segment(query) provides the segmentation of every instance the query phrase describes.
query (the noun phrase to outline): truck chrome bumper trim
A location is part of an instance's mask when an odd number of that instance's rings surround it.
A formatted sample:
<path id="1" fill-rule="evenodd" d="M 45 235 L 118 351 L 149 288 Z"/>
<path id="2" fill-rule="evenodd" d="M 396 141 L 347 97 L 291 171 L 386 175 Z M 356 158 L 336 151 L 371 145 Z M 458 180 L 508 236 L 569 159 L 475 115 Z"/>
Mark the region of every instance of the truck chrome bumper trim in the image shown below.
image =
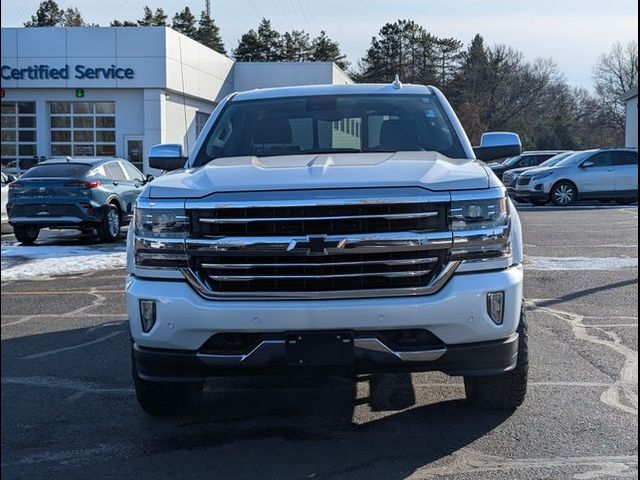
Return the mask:
<path id="1" fill-rule="evenodd" d="M 204 298 L 213 300 L 260 299 L 299 299 L 308 299 L 312 300 L 323 299 L 337 299 L 405 296 L 429 295 L 437 292 L 444 287 L 460 265 L 462 261 L 453 261 L 446 264 L 430 283 L 422 287 L 412 288 L 384 289 L 365 290 L 321 291 L 309 292 L 311 291 L 293 292 L 280 291 L 274 292 L 215 292 L 209 289 L 193 270 L 186 268 L 181 269 L 183 276 L 195 291 Z"/>
<path id="2" fill-rule="evenodd" d="M 283 358 L 285 354 L 285 340 L 264 340 L 248 353 L 240 355 L 233 354 L 227 355 L 197 353 L 197 358 L 208 366 L 238 366 L 242 365 L 253 366 L 265 365 L 274 360 Z M 408 362 L 418 362 L 435 361 L 444 355 L 447 351 L 446 347 L 420 351 L 394 351 L 376 338 L 354 338 L 354 355 L 377 356 L 382 360 Z"/>

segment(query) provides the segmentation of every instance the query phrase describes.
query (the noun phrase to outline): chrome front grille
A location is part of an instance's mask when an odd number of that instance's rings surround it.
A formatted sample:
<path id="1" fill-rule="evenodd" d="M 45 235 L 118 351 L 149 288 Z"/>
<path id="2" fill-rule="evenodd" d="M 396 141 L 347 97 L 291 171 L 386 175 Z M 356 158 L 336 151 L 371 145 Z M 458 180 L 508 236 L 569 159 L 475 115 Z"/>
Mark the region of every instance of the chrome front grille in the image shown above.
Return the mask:
<path id="1" fill-rule="evenodd" d="M 221 292 L 319 292 L 342 291 L 348 292 L 377 289 L 418 288 L 429 284 L 447 258 L 447 250 L 417 250 L 395 252 L 331 255 L 327 254 L 311 256 L 291 255 L 285 254 L 263 256 L 212 255 L 191 256 L 191 267 L 212 291 Z"/>
<path id="2" fill-rule="evenodd" d="M 190 229 L 186 244 L 188 267 L 182 271 L 202 295 L 217 298 L 346 298 L 428 293 L 434 284 L 450 273 L 450 252 L 453 242 L 448 219 L 451 200 L 450 193 L 429 193 L 422 189 L 405 188 L 377 190 L 349 189 L 328 191 L 264 192 L 256 202 L 254 194 L 234 194 L 218 195 L 214 201 L 196 200 L 186 203 Z"/>
<path id="3" fill-rule="evenodd" d="M 198 209 L 191 212 L 191 230 L 194 237 L 211 237 L 233 235 L 251 236 L 280 235 L 325 235 L 414 231 L 443 231 L 447 229 L 447 213 L 445 204 L 415 203 L 382 203 L 372 204 L 293 206 L 267 207 Z"/>
<path id="4" fill-rule="evenodd" d="M 530 184 L 532 179 L 532 177 L 530 176 L 519 176 L 517 180 L 517 185 L 522 186 L 526 186 Z"/>

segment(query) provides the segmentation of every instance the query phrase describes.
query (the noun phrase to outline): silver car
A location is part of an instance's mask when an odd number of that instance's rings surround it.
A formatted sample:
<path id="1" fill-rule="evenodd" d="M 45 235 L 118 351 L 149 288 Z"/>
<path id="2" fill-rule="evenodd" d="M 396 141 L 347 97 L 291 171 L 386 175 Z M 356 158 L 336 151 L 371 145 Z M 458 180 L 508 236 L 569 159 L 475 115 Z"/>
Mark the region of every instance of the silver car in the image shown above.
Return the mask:
<path id="1" fill-rule="evenodd" d="M 602 200 L 615 200 L 621 203 L 632 203 L 638 199 L 638 148 L 604 148 L 579 152 L 566 158 L 553 167 L 532 169 L 518 177 L 515 194 L 518 198 L 536 205 L 546 204 L 550 201 L 559 206 L 569 206 L 577 200 L 597 199 Z"/>

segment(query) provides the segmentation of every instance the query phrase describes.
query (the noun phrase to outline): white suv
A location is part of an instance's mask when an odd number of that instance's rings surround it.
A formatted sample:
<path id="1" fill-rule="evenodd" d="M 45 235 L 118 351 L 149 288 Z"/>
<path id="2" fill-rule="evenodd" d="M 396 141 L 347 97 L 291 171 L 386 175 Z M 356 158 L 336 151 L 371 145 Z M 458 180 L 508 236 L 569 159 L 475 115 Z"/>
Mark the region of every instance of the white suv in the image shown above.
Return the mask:
<path id="1" fill-rule="evenodd" d="M 514 196 L 523 201 L 528 201 L 535 205 L 543 205 L 550 201 L 559 206 L 568 206 L 579 200 L 599 199 L 604 200 L 616 200 L 620 203 L 631 203 L 638 199 L 638 148 L 605 148 L 584 151 L 573 154 L 551 167 L 530 170 L 518 177 Z"/>
<path id="2" fill-rule="evenodd" d="M 486 134 L 475 153 L 449 104 L 435 87 L 391 85 L 342 85 L 259 90 L 231 95 L 217 106 L 188 158 L 183 157 L 179 144 L 152 147 L 150 166 L 172 171 L 148 185 L 137 200 L 134 223 L 129 231 L 126 294 L 132 340 L 133 374 L 138 401 L 151 414 L 168 414 L 196 406 L 201 399 L 204 378 L 224 375 L 437 370 L 464 377 L 467 399 L 480 406 L 514 408 L 522 403 L 526 390 L 528 365 L 526 324 L 523 314 L 523 252 L 519 218 L 498 178 L 477 157 L 487 160 L 521 153 L 519 137 L 508 133 Z"/>

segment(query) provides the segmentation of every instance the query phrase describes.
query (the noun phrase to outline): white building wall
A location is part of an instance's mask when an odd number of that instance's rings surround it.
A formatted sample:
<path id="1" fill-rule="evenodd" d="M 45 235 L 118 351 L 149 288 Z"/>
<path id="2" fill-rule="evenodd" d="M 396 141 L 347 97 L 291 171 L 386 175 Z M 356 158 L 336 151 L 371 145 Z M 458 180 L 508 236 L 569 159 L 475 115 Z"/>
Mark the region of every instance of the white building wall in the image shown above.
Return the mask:
<path id="1" fill-rule="evenodd" d="M 181 95 L 174 92 L 166 92 L 166 134 L 164 140 L 167 143 L 178 143 L 183 145 L 185 154 L 188 154 L 196 143 L 196 113 L 201 112 L 209 115 L 215 107 L 215 103 L 211 102 L 207 102 L 194 98 Z"/>
<path id="2" fill-rule="evenodd" d="M 332 63 L 332 84 L 354 84 L 350 77 L 339 67 L 335 64 Z"/>
<path id="3" fill-rule="evenodd" d="M 144 122 L 143 91 L 139 89 L 85 89 L 85 96 L 80 99 L 75 97 L 73 90 L 54 88 L 46 88 L 44 89 L 12 89 L 4 100 L 12 102 L 35 102 L 36 106 L 37 141 L 37 155 L 42 156 L 50 156 L 50 115 L 49 103 L 61 101 L 72 102 L 76 101 L 91 102 L 115 102 L 116 114 L 116 156 L 125 158 L 126 154 L 125 145 L 125 135 L 145 135 Z"/>
<path id="4" fill-rule="evenodd" d="M 331 62 L 237 62 L 234 67 L 234 91 L 243 91 L 263 88 L 323 84 L 334 84 L 334 69 L 335 65 Z"/>
<path id="5" fill-rule="evenodd" d="M 166 57 L 166 81 L 165 88 L 197 98 L 218 101 L 233 91 L 233 79 L 232 72 L 234 61 L 183 35 L 170 29 L 165 29 Z"/>
<path id="6" fill-rule="evenodd" d="M 638 96 L 635 96 L 627 101 L 626 106 L 626 127 L 625 144 L 629 147 L 638 147 Z"/>

